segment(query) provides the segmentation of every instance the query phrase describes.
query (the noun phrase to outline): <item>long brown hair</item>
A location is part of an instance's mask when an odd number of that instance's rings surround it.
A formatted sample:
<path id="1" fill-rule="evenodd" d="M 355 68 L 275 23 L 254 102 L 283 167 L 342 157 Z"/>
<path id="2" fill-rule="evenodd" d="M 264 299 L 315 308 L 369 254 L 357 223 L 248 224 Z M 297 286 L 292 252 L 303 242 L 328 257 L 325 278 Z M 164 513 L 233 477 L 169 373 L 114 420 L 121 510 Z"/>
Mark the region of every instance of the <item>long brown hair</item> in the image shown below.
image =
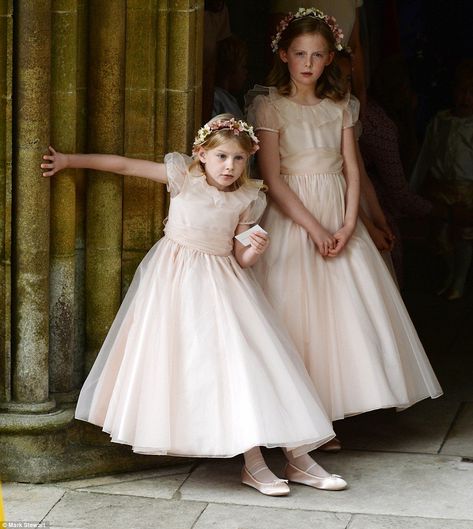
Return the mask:
<path id="1" fill-rule="evenodd" d="M 336 52 L 336 41 L 331 29 L 323 20 L 311 16 L 307 16 L 291 21 L 282 33 L 277 47 L 287 52 L 294 39 L 302 35 L 309 34 L 318 34 L 322 36 L 326 42 L 330 52 Z M 324 71 L 317 81 L 315 88 L 315 94 L 319 99 L 328 98 L 338 102 L 346 96 L 341 81 L 338 67 L 333 60 L 330 64 L 325 67 Z M 281 60 L 278 52 L 275 53 L 273 66 L 267 78 L 267 85 L 276 87 L 281 95 L 288 96 L 291 94 L 294 85 L 291 79 L 287 64 Z"/>

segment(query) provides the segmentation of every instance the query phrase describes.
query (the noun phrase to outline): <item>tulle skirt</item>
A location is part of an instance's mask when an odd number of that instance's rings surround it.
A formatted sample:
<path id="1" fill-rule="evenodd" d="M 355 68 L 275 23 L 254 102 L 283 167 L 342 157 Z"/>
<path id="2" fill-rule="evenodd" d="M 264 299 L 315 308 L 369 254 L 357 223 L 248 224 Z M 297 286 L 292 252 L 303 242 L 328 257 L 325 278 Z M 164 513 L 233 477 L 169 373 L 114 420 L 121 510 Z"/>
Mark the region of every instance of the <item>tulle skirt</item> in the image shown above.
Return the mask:
<path id="1" fill-rule="evenodd" d="M 134 452 L 202 457 L 230 457 L 256 446 L 283 446 L 297 453 L 305 453 L 333 437 L 333 430 L 296 349 L 280 325 L 251 272 L 241 269 L 233 256 L 221 257 L 188 248 L 165 237 L 152 248 L 139 267 L 121 307 L 92 369 L 81 391 L 75 417 L 100 426 L 111 435 L 112 441 L 132 445 Z"/>
<path id="2" fill-rule="evenodd" d="M 426 397 L 439 397 L 442 392 L 397 288 L 383 260 L 363 225 L 360 221 L 347 246 L 339 256 L 334 258 L 323 258 L 305 230 L 281 213 L 274 204 L 270 204 L 261 223 L 271 235 L 271 245 L 255 268 L 257 277 L 270 303 L 284 322 L 306 366 L 329 416 L 333 420 L 375 409 L 390 407 L 405 408 Z M 283 177 L 305 205 L 326 229 L 333 233 L 343 225 L 345 184 L 343 175 L 334 173 Z"/>

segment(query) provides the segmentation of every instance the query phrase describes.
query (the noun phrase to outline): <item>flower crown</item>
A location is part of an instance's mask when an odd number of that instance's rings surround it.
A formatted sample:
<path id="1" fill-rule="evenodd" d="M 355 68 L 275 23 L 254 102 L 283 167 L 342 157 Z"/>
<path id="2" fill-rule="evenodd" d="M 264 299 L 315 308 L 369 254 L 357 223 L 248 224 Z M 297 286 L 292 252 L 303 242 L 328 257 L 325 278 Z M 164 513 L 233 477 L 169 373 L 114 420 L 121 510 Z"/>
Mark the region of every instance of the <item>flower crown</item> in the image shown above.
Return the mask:
<path id="1" fill-rule="evenodd" d="M 274 54 L 278 49 L 278 45 L 281 38 L 282 34 L 290 23 L 294 20 L 309 16 L 315 18 L 320 19 L 328 25 L 334 36 L 336 44 L 335 48 L 339 51 L 343 48 L 343 44 L 342 44 L 344 36 L 341 27 L 336 23 L 336 19 L 332 16 L 325 15 L 321 10 L 314 8 L 299 8 L 297 12 L 294 14 L 290 11 L 280 22 L 277 27 L 277 32 L 271 41 L 271 48 Z"/>
<path id="2" fill-rule="evenodd" d="M 229 130 L 233 131 L 234 135 L 238 135 L 241 133 L 247 133 L 253 144 L 252 155 L 259 149 L 259 141 L 255 134 L 252 126 L 242 120 L 237 120 L 233 118 L 226 120 L 217 120 L 206 124 L 201 128 L 198 131 L 193 144 L 193 154 L 197 153 L 198 149 L 207 139 L 213 132 L 220 130 Z"/>

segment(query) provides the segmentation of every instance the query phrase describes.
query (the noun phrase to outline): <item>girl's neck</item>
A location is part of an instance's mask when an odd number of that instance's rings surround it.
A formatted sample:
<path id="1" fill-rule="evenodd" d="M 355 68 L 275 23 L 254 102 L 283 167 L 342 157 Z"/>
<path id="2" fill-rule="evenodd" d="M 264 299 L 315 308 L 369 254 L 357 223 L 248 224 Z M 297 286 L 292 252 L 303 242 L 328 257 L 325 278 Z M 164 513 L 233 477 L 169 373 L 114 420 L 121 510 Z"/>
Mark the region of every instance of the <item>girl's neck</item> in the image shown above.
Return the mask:
<path id="1" fill-rule="evenodd" d="M 287 97 L 293 101 L 302 105 L 313 105 L 319 103 L 321 100 L 316 96 L 315 91 L 315 85 L 307 86 L 300 86 L 293 82 L 293 86 L 291 92 L 291 94 Z"/>

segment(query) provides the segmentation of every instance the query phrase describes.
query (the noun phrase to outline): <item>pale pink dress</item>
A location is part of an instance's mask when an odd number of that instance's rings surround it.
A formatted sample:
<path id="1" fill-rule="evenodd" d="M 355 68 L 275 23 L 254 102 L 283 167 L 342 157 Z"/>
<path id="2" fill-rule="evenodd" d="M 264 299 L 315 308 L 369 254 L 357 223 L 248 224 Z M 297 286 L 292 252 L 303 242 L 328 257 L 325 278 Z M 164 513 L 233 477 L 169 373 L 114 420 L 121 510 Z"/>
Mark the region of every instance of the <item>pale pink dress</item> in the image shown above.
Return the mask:
<path id="1" fill-rule="evenodd" d="M 425 397 L 439 397 L 442 391 L 390 273 L 362 223 L 358 222 L 355 232 L 341 255 L 335 258 L 323 258 L 306 231 L 270 203 L 261 223 L 271 236 L 271 246 L 255 267 L 255 272 L 271 304 L 285 324 L 301 355 L 331 420 L 379 408 L 392 407 L 405 408 Z M 342 128 L 352 126 L 357 119 L 357 109 L 353 99 L 337 103 L 325 98 L 317 105 L 303 106 L 279 95 L 274 88 L 259 87 L 248 114 L 256 130 L 272 131 L 279 136 L 281 177 L 298 196 L 305 206 L 326 229 L 333 233 L 343 226 L 345 207 L 345 183 L 341 150 Z"/>
<path id="2" fill-rule="evenodd" d="M 165 158 L 171 196 L 170 210 L 164 237 L 151 249 L 138 268 L 132 283 L 95 363 L 81 391 L 76 412 L 77 418 L 102 426 L 114 442 L 130 444 L 138 453 L 215 457 L 230 457 L 256 446 L 285 446 L 297 453 L 304 453 L 323 443 L 335 435 L 299 356 L 287 334 L 283 332 L 252 273 L 241 268 L 232 253 L 234 232 L 238 224 L 254 224 L 265 208 L 265 195 L 254 186 L 246 185 L 233 192 L 223 192 L 209 185 L 202 174 L 188 172 L 189 158 L 173 152 Z"/>

